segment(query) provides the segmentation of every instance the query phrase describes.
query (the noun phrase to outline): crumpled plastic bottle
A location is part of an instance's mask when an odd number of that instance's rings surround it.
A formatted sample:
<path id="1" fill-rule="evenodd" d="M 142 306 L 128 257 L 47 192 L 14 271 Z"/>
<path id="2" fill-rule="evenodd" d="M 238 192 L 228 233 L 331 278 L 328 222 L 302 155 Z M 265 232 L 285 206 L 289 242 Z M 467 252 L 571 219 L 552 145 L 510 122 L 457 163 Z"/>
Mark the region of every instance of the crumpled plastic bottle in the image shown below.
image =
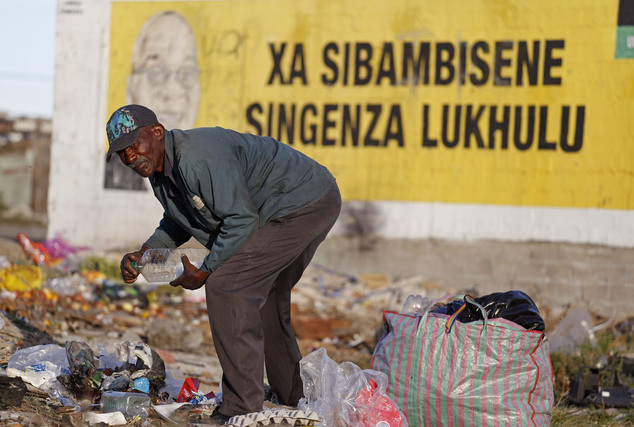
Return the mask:
<path id="1" fill-rule="evenodd" d="M 418 315 L 423 315 L 424 311 L 429 305 L 431 301 L 427 298 L 420 295 L 409 295 L 406 299 L 404 303 L 402 308 L 401 313 L 407 314 Z"/>
<path id="2" fill-rule="evenodd" d="M 57 380 L 61 382 L 67 389 L 78 392 L 99 390 L 101 384 L 103 375 L 101 370 L 99 370 L 99 360 L 95 358 L 92 350 L 87 343 L 79 341 L 66 341 L 66 351 L 69 364 L 70 374 L 57 376 Z"/>
<path id="3" fill-rule="evenodd" d="M 133 261 L 131 266 L 141 273 L 146 280 L 151 283 L 167 283 L 172 281 L 182 274 L 183 270 L 181 256 L 186 255 L 190 263 L 199 268 L 209 252 L 206 248 L 180 248 L 176 249 L 166 248 L 156 248 L 147 250 L 142 257 L 140 261 Z"/>
<path id="4" fill-rule="evenodd" d="M 151 399 L 147 394 L 131 392 L 107 391 L 102 394 L 100 404 L 100 408 L 102 412 L 122 412 L 127 417 L 131 418 L 135 417 L 146 418 L 150 415 Z"/>

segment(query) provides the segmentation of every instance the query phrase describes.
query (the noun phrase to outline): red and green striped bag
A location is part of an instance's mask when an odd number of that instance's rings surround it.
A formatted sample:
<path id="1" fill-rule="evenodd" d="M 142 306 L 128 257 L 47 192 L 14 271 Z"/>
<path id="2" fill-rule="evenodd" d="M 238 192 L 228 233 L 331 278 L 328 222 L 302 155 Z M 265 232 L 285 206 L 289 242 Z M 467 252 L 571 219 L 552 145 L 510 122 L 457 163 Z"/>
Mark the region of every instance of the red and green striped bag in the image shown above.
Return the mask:
<path id="1" fill-rule="evenodd" d="M 384 319 L 387 331 L 375 348 L 371 363 L 371 369 L 387 373 L 389 382 L 387 394 L 399 407 L 408 419 L 410 426 L 545 426 L 550 424 L 553 401 L 553 375 L 548 342 L 544 332 L 528 330 L 513 322 L 502 318 L 487 319 L 485 310 L 468 296 L 457 295 L 444 297 L 432 302 L 422 316 L 385 312 Z M 459 311 L 451 315 L 429 312 L 438 302 L 455 297 L 464 298 L 467 303 L 476 305 L 482 312 L 484 321 L 462 323 L 456 320 Z"/>

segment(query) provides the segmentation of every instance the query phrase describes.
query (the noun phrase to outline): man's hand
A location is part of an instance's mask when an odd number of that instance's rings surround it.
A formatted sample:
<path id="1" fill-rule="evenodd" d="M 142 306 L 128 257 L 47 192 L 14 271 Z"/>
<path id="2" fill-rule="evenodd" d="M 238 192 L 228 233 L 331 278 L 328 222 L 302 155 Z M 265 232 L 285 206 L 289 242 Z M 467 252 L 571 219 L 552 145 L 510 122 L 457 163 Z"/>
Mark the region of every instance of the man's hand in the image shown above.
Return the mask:
<path id="1" fill-rule="evenodd" d="M 132 266 L 131 263 L 133 261 L 140 261 L 143 255 L 149 248 L 145 246 L 138 251 L 126 254 L 124 256 L 121 262 L 120 267 L 123 279 L 125 283 L 131 283 L 135 282 L 139 274 Z"/>
<path id="2" fill-rule="evenodd" d="M 204 285 L 210 273 L 204 271 L 197 268 L 192 264 L 189 261 L 186 255 L 182 255 L 181 258 L 184 271 L 180 276 L 169 284 L 174 287 L 180 286 L 185 289 L 192 290 L 198 289 Z"/>

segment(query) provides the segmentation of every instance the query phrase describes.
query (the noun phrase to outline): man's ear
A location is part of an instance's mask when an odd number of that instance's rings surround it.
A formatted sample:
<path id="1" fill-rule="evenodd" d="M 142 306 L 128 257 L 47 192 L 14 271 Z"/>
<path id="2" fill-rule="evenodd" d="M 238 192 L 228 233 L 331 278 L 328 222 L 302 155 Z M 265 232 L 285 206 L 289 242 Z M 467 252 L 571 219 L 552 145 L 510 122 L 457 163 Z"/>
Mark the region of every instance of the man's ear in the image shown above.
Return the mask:
<path id="1" fill-rule="evenodd" d="M 162 139 L 164 136 L 164 128 L 162 124 L 158 123 L 152 126 L 152 132 L 160 139 Z"/>

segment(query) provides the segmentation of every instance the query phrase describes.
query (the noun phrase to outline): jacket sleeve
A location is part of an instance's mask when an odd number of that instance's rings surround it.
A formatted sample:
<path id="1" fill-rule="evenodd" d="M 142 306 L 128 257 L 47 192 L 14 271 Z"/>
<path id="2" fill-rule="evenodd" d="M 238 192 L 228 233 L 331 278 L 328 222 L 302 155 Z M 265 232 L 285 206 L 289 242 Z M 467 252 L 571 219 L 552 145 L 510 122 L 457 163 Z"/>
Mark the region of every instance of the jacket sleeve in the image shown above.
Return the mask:
<path id="1" fill-rule="evenodd" d="M 219 157 L 199 159 L 187 173 L 189 177 L 184 180 L 189 183 L 195 183 L 195 187 L 189 189 L 201 197 L 205 208 L 210 209 L 216 217 L 220 218 L 221 222 L 216 239 L 210 249 L 210 253 L 201 267 L 203 271 L 212 272 L 241 248 L 257 231 L 259 227 L 259 216 L 251 198 L 242 170 L 236 157 L 229 155 Z"/>
<path id="2" fill-rule="evenodd" d="M 164 214 L 158 226 L 154 232 L 144 244 L 146 246 L 153 248 L 176 248 L 188 241 L 191 236 L 184 230 L 168 217 Z"/>

